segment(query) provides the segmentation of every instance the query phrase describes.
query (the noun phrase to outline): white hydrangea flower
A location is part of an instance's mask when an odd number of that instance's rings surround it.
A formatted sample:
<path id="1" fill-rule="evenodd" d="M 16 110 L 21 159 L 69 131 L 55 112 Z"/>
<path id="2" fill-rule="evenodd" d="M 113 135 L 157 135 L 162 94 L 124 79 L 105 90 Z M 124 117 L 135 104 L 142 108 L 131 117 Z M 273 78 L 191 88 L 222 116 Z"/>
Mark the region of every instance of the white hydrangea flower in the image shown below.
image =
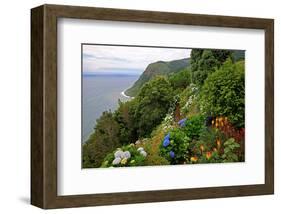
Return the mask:
<path id="1" fill-rule="evenodd" d="M 124 158 L 128 159 L 132 156 L 131 155 L 129 151 L 127 151 L 123 152 L 123 154 Z"/>
<path id="2" fill-rule="evenodd" d="M 143 147 L 140 147 L 136 150 L 139 152 L 144 151 Z"/>
<path id="3" fill-rule="evenodd" d="M 121 159 L 125 158 L 125 157 L 123 150 L 121 154 L 120 152 L 120 157 Z"/>
<path id="4" fill-rule="evenodd" d="M 140 139 L 139 141 L 138 139 L 135 143 L 135 145 L 137 145 L 141 143 Z"/>
<path id="5" fill-rule="evenodd" d="M 118 157 L 114 159 L 112 163 L 114 165 L 118 165 L 121 161 L 121 159 L 122 158 Z"/>
<path id="6" fill-rule="evenodd" d="M 123 151 L 122 150 L 118 150 L 114 153 L 114 157 L 117 158 L 122 158 Z"/>
<path id="7" fill-rule="evenodd" d="M 147 153 L 143 150 L 139 152 L 141 153 L 140 154 L 145 157 L 147 156 Z"/>

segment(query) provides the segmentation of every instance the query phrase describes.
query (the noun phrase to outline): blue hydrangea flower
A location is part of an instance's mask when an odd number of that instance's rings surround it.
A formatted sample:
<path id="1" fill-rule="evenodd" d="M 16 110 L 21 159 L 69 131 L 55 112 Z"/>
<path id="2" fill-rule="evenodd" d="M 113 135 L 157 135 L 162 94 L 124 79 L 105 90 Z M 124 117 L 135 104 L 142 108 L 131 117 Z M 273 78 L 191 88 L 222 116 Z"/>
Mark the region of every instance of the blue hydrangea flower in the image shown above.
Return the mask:
<path id="1" fill-rule="evenodd" d="M 175 153 L 172 151 L 171 150 L 169 154 L 171 158 L 174 158 L 175 157 Z"/>
<path id="2" fill-rule="evenodd" d="M 181 127 L 184 127 L 185 125 L 185 121 L 186 123 L 187 118 L 183 118 L 185 119 L 180 119 L 182 120 L 178 121 L 178 125 Z"/>
<path id="3" fill-rule="evenodd" d="M 170 139 L 170 133 L 169 133 L 164 137 L 164 141 L 166 139 Z"/>
<path id="4" fill-rule="evenodd" d="M 164 138 L 163 145 L 165 147 L 167 147 L 170 143 L 170 142 L 169 138 Z"/>

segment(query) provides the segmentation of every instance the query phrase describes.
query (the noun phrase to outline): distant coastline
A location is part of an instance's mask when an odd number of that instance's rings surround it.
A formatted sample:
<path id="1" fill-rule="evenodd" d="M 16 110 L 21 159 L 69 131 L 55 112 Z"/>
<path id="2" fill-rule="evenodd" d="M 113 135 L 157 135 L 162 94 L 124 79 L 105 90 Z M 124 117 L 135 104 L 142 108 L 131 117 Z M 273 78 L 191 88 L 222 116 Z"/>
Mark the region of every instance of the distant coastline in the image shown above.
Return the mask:
<path id="1" fill-rule="evenodd" d="M 131 99 L 135 98 L 130 96 L 129 96 L 125 94 L 125 92 L 127 89 L 123 91 L 122 90 L 121 95 L 124 96 L 126 98 Z"/>

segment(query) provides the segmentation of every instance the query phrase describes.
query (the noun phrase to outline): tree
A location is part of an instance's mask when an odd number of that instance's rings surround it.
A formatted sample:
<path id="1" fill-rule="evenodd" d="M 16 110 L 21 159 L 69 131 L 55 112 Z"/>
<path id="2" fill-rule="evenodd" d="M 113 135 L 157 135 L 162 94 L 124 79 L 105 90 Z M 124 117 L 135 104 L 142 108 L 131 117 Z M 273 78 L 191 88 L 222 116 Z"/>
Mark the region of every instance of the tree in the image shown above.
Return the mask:
<path id="1" fill-rule="evenodd" d="M 191 82 L 191 73 L 190 69 L 185 69 L 178 72 L 176 73 L 170 76 L 169 75 L 169 80 L 174 90 L 175 89 L 185 89 Z"/>
<path id="2" fill-rule="evenodd" d="M 244 122 L 245 114 L 244 116 L 245 106 L 245 88 L 244 65 L 244 61 L 240 61 L 236 63 L 234 63 L 229 59 L 218 69 L 213 73 L 209 75 L 204 84 L 200 96 L 200 101 L 202 109 L 208 116 L 227 116 L 232 124 L 238 128 L 244 127 Z"/>
<path id="3" fill-rule="evenodd" d="M 133 143 L 137 140 L 138 136 L 137 135 L 136 124 L 134 116 L 135 115 L 136 103 L 137 105 L 136 98 L 132 100 L 125 102 L 123 102 L 119 101 L 119 106 L 117 110 L 115 111 L 114 116 L 115 120 L 118 122 L 120 130 L 119 135 L 120 143 L 123 145 Z"/>
<path id="4" fill-rule="evenodd" d="M 139 94 L 136 98 L 137 104 L 135 115 L 135 119 L 137 124 L 137 132 L 140 137 L 148 136 L 156 126 L 160 124 L 162 120 L 165 116 L 170 106 L 173 99 L 173 91 L 171 85 L 168 80 L 164 77 L 158 76 L 147 83 L 143 86 Z"/>
<path id="5" fill-rule="evenodd" d="M 218 68 L 225 62 L 227 58 L 232 57 L 232 51 L 226 50 L 210 50 L 206 49 L 206 50 L 197 49 L 193 49 L 191 53 L 191 65 L 192 81 L 197 84 L 197 85 L 202 86 L 205 80 L 208 76 L 208 75 L 212 73 Z"/>
<path id="6" fill-rule="evenodd" d="M 191 71 L 193 72 L 197 70 L 198 70 L 198 62 L 200 59 L 204 50 L 202 49 L 192 49 L 190 59 L 191 57 L 190 63 L 191 67 Z"/>
<path id="7" fill-rule="evenodd" d="M 87 168 L 88 167 L 99 167 L 101 164 L 103 160 L 108 153 L 121 146 L 121 144 L 119 140 L 119 124 L 115 121 L 112 113 L 110 112 L 103 112 L 102 116 L 97 120 L 97 125 L 96 123 L 95 131 L 86 142 L 84 146 L 83 147 L 83 167 Z"/>

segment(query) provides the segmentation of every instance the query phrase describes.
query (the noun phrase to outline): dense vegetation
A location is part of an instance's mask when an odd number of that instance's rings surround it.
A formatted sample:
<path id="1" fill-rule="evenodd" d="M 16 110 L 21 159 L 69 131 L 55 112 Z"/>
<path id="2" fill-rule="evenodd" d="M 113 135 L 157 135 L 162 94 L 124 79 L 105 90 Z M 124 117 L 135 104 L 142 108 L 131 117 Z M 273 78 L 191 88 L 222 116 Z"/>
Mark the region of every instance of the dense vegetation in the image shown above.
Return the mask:
<path id="1" fill-rule="evenodd" d="M 157 66 L 163 62 L 159 62 L 149 65 L 153 68 L 156 64 L 157 72 L 151 68 L 147 69 L 135 84 L 131 91 L 135 98 L 124 103 L 120 102 L 117 110 L 113 112 L 106 112 L 98 119 L 94 132 L 83 146 L 83 168 L 100 167 L 116 167 L 135 166 L 181 164 L 206 163 L 216 163 L 244 161 L 244 112 L 245 106 L 244 51 L 213 50 L 192 49 L 190 63 L 179 63 L 179 60 Z M 178 69 L 167 69 L 167 64 L 171 67 Z"/>

